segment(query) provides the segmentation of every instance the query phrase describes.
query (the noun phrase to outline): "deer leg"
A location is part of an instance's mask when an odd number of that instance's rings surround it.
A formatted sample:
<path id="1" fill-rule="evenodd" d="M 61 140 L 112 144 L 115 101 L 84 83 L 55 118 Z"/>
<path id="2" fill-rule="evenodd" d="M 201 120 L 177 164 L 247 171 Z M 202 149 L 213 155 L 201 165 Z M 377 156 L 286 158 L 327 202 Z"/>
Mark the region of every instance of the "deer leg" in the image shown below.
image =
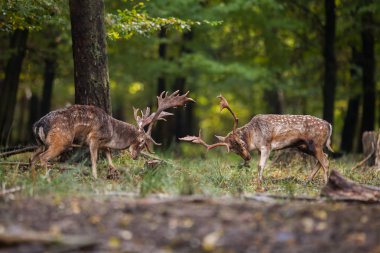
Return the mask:
<path id="1" fill-rule="evenodd" d="M 265 167 L 268 157 L 269 159 L 270 149 L 267 147 L 261 147 L 260 150 L 260 160 L 258 168 L 258 179 L 260 183 L 262 181 L 262 177 L 263 171 Z"/>
<path id="2" fill-rule="evenodd" d="M 96 166 L 98 154 L 98 146 L 96 142 L 97 141 L 90 141 L 89 146 L 91 158 L 92 172 L 94 178 L 97 179 L 97 171 Z"/>
<path id="3" fill-rule="evenodd" d="M 30 165 L 30 167 L 33 167 L 35 163 L 39 158 L 39 155 L 45 151 L 45 146 L 39 146 L 33 154 L 29 161 Z"/>
<path id="4" fill-rule="evenodd" d="M 328 169 L 329 163 L 327 157 L 328 156 L 324 153 L 323 152 L 321 148 L 317 148 L 315 153 L 315 157 L 317 158 L 319 164 L 320 165 L 316 167 L 309 177 L 310 182 L 314 177 L 320 168 L 322 167 L 322 168 L 324 172 L 324 180 L 326 184 L 328 179 L 329 167 Z"/>
<path id="5" fill-rule="evenodd" d="M 106 156 L 109 166 L 113 169 L 115 169 L 115 167 L 112 161 L 112 158 L 110 149 L 106 148 L 108 149 L 105 149 L 105 152 Z"/>
<path id="6" fill-rule="evenodd" d="M 48 176 L 48 161 L 56 157 L 63 152 L 66 148 L 66 146 L 62 145 L 55 145 L 53 144 L 49 146 L 47 150 L 41 153 L 38 157 L 45 169 L 45 175 Z"/>
<path id="7" fill-rule="evenodd" d="M 316 174 L 319 170 L 321 166 L 319 162 L 318 160 L 318 162 L 315 166 L 315 167 L 310 175 L 309 174 L 308 181 L 312 181 Z"/>

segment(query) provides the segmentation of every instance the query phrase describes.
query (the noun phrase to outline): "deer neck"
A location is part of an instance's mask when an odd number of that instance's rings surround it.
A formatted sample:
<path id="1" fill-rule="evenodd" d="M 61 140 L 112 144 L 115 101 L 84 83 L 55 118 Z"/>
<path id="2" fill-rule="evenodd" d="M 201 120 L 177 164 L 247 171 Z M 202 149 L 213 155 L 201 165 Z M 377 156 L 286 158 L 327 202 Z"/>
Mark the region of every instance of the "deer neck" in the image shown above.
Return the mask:
<path id="1" fill-rule="evenodd" d="M 112 118 L 111 122 L 113 129 L 111 140 L 108 142 L 107 147 L 114 149 L 125 149 L 129 147 L 137 138 L 139 134 L 137 127 L 131 124 Z"/>
<path id="2" fill-rule="evenodd" d="M 241 127 L 237 129 L 236 128 L 236 132 L 242 141 L 246 143 L 246 147 L 247 146 L 249 151 L 256 149 L 253 143 L 253 137 L 252 139 L 253 134 L 251 133 L 249 125 L 246 125 Z"/>

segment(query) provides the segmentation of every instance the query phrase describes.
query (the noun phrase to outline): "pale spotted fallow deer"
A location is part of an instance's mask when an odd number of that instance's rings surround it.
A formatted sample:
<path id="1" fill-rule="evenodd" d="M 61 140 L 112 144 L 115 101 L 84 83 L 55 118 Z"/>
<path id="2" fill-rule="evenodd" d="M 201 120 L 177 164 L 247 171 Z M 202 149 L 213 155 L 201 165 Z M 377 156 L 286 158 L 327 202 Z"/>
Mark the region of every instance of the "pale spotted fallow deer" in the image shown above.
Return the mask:
<path id="1" fill-rule="evenodd" d="M 327 121 L 308 115 L 286 115 L 266 114 L 254 116 L 249 123 L 237 129 L 238 123 L 238 118 L 231 109 L 226 99 L 220 94 L 220 107 L 221 111 L 225 108 L 230 111 L 234 119 L 234 125 L 233 130 L 225 137 L 216 136 L 220 142 L 215 144 L 209 145 L 203 141 L 199 132 L 199 136 L 187 136 L 179 139 L 203 145 L 209 150 L 218 146 L 225 146 L 228 151 L 231 150 L 242 157 L 247 165 L 251 159 L 250 151 L 258 150 L 260 154 L 260 160 L 258 166 L 258 178 L 260 183 L 262 181 L 263 171 L 270 153 L 273 150 L 278 150 L 292 147 L 296 147 L 301 151 L 315 157 L 319 164 L 309 176 L 309 180 L 313 179 L 321 166 L 324 172 L 324 179 L 327 183 L 328 175 L 329 163 L 326 155 L 323 150 L 326 146 L 331 152 L 330 139 L 332 132 L 332 126 Z"/>
<path id="2" fill-rule="evenodd" d="M 47 162 L 57 156 L 70 147 L 75 143 L 88 144 L 90 151 L 93 177 L 97 178 L 96 164 L 98 155 L 98 150 L 104 150 L 110 167 L 115 168 L 112 162 L 110 149 L 122 150 L 128 148 L 133 159 L 137 159 L 141 151 L 145 148 L 150 152 L 149 147 L 150 144 L 161 145 L 152 140 L 151 133 L 153 125 L 157 120 L 165 120 L 165 117 L 173 114 L 164 111 L 170 108 L 184 105 L 190 101 L 195 101 L 191 98 L 187 97 L 188 93 L 179 96 L 179 90 L 169 95 L 163 91 L 158 97 L 157 95 L 158 107 L 156 112 L 151 113 L 148 106 L 144 112 L 134 108 L 134 116 L 137 123 L 137 127 L 131 124 L 116 119 L 107 114 L 105 111 L 97 107 L 89 105 L 74 105 L 67 108 L 53 111 L 47 114 L 34 124 L 33 130 L 38 146 L 31 159 L 31 167 L 40 159 L 41 164 L 47 167 Z"/>

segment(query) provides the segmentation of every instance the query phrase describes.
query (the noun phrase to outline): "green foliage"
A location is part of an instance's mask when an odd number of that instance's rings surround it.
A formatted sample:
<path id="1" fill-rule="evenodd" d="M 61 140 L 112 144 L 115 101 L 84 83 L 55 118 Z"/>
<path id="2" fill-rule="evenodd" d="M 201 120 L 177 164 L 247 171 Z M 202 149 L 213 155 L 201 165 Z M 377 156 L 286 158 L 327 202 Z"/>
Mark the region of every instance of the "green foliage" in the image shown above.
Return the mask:
<path id="1" fill-rule="evenodd" d="M 1 11 L 0 14 L 0 31 L 10 32 L 17 29 L 40 30 L 51 24 L 59 26 L 65 23 L 66 16 L 67 14 L 66 1 L 60 0 L 59 1 L 53 0 L 36 0 L 32 1 L 26 0 L 7 0 L 5 1 L 1 1 L 0 6 Z"/>
<path id="2" fill-rule="evenodd" d="M 107 32 L 110 39 L 119 39 L 121 38 L 128 39 L 135 35 L 149 35 L 162 29 L 163 28 L 176 30 L 181 32 L 190 30 L 194 26 L 198 26 L 202 24 L 216 25 L 220 22 L 204 21 L 197 21 L 188 19 L 184 20 L 170 16 L 171 17 L 154 17 L 148 14 L 146 7 L 144 2 L 140 1 L 136 3 L 132 0 L 132 5 L 130 8 L 120 9 L 116 9 L 117 14 L 107 13 L 107 22 L 108 26 Z"/>

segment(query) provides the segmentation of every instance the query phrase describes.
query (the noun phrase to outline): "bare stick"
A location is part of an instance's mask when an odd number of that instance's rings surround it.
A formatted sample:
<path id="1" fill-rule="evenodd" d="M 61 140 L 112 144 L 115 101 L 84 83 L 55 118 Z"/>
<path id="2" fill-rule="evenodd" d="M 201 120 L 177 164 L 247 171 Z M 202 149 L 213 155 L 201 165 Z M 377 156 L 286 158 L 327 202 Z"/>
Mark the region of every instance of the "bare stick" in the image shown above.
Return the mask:
<path id="1" fill-rule="evenodd" d="M 374 145 L 372 143 L 372 148 L 370 154 L 368 156 L 358 163 L 352 168 L 352 170 L 357 169 L 357 168 L 362 166 L 371 158 L 375 151 Z"/>
<path id="2" fill-rule="evenodd" d="M 33 151 L 38 148 L 36 147 L 38 146 L 29 146 L 31 147 L 26 147 L 19 149 L 14 150 L 2 153 L 0 153 L 0 158 L 2 157 L 6 157 L 14 155 L 28 152 Z"/>

